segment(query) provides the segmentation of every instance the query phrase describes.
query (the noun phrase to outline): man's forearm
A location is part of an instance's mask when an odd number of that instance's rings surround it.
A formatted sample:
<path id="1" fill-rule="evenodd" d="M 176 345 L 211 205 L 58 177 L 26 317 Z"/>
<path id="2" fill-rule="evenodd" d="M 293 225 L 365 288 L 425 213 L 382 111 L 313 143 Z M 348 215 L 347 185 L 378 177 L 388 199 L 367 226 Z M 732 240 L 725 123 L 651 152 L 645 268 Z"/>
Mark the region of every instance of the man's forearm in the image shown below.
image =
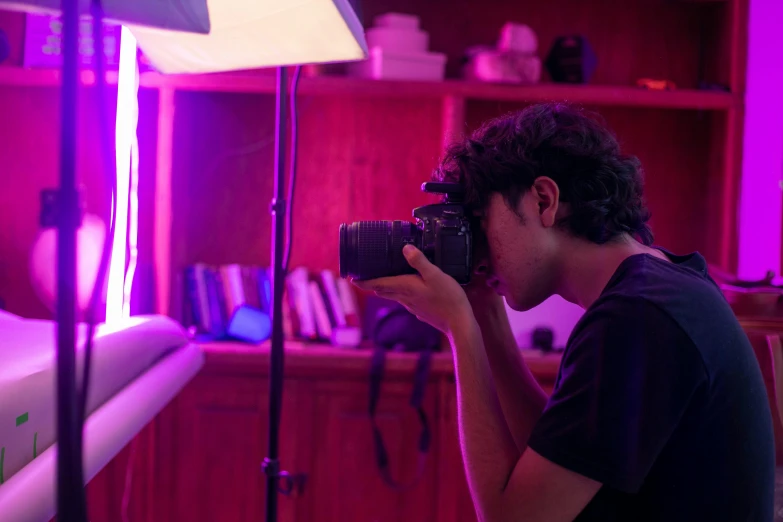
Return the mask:
<path id="1" fill-rule="evenodd" d="M 499 299 L 474 307 L 474 314 L 480 328 L 496 391 L 509 429 L 520 453 L 527 447 L 527 441 L 546 404 L 547 396 L 534 377 L 525 363 L 513 335 L 503 301 Z"/>
<path id="2" fill-rule="evenodd" d="M 506 483 L 521 454 L 507 425 L 496 390 L 478 323 L 473 317 L 455 326 L 448 335 L 453 350 L 457 388 L 458 421 L 462 453 L 469 485 L 476 508 L 483 519 L 491 519 L 500 504 Z"/>

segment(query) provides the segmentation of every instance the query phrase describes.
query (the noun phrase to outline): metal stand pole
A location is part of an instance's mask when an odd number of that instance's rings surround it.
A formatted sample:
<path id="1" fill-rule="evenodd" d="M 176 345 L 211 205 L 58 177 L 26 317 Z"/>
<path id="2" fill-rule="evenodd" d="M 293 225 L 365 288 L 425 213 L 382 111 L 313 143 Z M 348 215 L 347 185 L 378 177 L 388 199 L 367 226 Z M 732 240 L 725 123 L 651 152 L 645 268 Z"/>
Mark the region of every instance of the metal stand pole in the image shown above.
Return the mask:
<path id="1" fill-rule="evenodd" d="M 270 366 L 268 455 L 263 464 L 263 469 L 267 476 L 266 499 L 266 522 L 275 522 L 277 518 L 277 507 L 279 480 L 281 473 L 279 459 L 279 433 L 282 402 L 284 371 L 284 337 L 282 316 L 283 294 L 285 279 L 283 260 L 285 236 L 285 217 L 286 203 L 284 199 L 285 177 L 285 163 L 287 88 L 287 72 L 285 67 L 279 67 L 277 73 L 275 170 L 274 189 L 274 196 L 271 203 L 271 211 L 273 218 L 272 252 L 273 268 L 273 283 L 272 288 L 273 296 L 271 350 Z"/>
<path id="2" fill-rule="evenodd" d="M 78 35 L 79 29 L 78 0 L 62 0 L 63 22 L 63 80 L 61 94 L 61 114 L 60 185 L 54 204 L 57 211 L 57 457 L 57 517 L 59 522 L 83 522 L 87 520 L 86 503 L 82 470 L 82 454 L 79 417 L 79 411 L 77 407 L 75 359 L 76 335 L 76 235 L 80 219 L 79 199 L 76 180 L 78 80 Z"/>

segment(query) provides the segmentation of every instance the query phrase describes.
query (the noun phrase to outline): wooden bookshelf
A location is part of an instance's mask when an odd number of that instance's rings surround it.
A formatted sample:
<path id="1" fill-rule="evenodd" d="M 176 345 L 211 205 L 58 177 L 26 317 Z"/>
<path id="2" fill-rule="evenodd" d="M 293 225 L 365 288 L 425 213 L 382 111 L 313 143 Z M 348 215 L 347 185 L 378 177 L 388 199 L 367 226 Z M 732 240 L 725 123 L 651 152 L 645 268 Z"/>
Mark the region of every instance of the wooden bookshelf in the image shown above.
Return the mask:
<path id="1" fill-rule="evenodd" d="M 300 147 L 292 263 L 316 269 L 337 267 L 334 235 L 341 222 L 365 219 L 409 219 L 412 206 L 430 202 L 417 191 L 436 164 L 444 143 L 471 131 L 487 119 L 543 100 L 573 101 L 602 114 L 618 136 L 626 152 L 639 156 L 646 170 L 647 193 L 657 242 L 676 251 L 700 250 L 713 265 L 732 271 L 736 265 L 738 192 L 741 164 L 747 0 L 696 2 L 591 0 L 583 8 L 564 0 L 529 8 L 494 0 L 495 4 L 474 12 L 456 12 L 448 1 L 375 0 L 364 3 L 364 21 L 389 11 L 417 13 L 430 36 L 430 48 L 447 54 L 447 80 L 441 82 L 377 81 L 345 77 L 304 75 L 300 83 Z M 140 76 L 141 255 L 149 257 L 144 268 L 154 282 L 153 310 L 169 313 L 178 293 L 177 273 L 194 262 L 268 264 L 271 222 L 268 206 L 271 196 L 273 112 L 275 83 L 273 70 L 197 75 L 162 75 L 146 71 Z M 19 220 L 30 225 L 0 231 L 6 270 L 0 274 L 0 291 L 6 286 L 4 298 L 21 315 L 48 316 L 30 290 L 26 255 L 35 236 L 37 191 L 54 184 L 57 163 L 56 118 L 60 98 L 53 93 L 62 80 L 59 70 L 22 69 L 23 14 L 0 12 L 0 25 L 9 36 L 12 54 L 0 68 L 0 111 L 10 122 L 25 122 L 26 128 L 0 130 L 0 157 L 11 157 L 2 193 L 19 195 L 0 197 L 0 220 Z M 600 60 L 594 79 L 587 85 L 553 84 L 545 74 L 540 84 L 529 86 L 488 84 L 458 80 L 460 59 L 467 45 L 492 43 L 505 20 L 524 21 L 537 31 L 542 60 L 555 36 L 576 32 L 586 36 Z M 80 106 L 80 170 L 92 210 L 104 208 L 98 156 L 94 148 L 97 117 L 90 89 L 84 89 Z M 640 77 L 670 79 L 680 88 L 672 91 L 651 91 L 634 86 Z M 700 81 L 723 84 L 729 92 L 697 90 Z M 24 210 L 11 210 L 16 197 L 32 201 Z M 95 85 L 93 73 L 84 71 L 81 82 L 87 87 Z M 107 83 L 116 85 L 116 74 L 109 73 Z M 453 13 L 445 24 L 442 12 Z"/>

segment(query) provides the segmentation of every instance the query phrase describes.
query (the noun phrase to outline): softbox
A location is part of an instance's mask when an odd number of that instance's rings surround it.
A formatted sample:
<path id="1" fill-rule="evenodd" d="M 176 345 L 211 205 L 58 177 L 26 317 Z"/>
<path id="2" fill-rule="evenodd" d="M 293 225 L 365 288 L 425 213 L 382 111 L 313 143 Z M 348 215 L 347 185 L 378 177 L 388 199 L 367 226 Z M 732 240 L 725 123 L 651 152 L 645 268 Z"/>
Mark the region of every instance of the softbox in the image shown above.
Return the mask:
<path id="1" fill-rule="evenodd" d="M 175 32 L 146 27 L 129 26 L 146 57 L 161 73 L 199 73 L 241 70 L 295 64 L 322 63 L 360 60 L 366 58 L 368 53 L 362 25 L 347 0 L 207 0 L 212 29 L 208 35 Z"/>
<path id="2" fill-rule="evenodd" d="M 154 27 L 176 31 L 206 34 L 210 32 L 210 19 L 206 0 L 172 0 L 168 1 L 154 0 L 102 0 L 101 4 L 106 20 L 119 23 L 134 24 L 141 26 Z M 0 0 L 0 8 L 4 9 L 47 14 L 59 14 L 61 9 L 61 0 Z M 89 15 L 91 0 L 78 0 L 79 12 L 83 15 Z"/>

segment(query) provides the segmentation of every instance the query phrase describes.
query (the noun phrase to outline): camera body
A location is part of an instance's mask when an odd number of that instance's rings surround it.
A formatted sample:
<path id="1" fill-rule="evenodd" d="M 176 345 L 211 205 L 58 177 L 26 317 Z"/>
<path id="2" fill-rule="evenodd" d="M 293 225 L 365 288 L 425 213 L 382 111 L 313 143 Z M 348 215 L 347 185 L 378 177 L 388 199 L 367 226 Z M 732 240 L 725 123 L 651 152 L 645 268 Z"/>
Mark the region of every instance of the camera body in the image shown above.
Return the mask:
<path id="1" fill-rule="evenodd" d="M 423 183 L 422 190 L 426 192 L 445 195 L 444 202 L 421 206 L 413 210 L 414 222 L 398 221 L 362 221 L 340 225 L 340 276 L 367 279 L 415 273 L 401 253 L 405 244 L 412 244 L 422 251 L 434 265 L 463 285 L 470 282 L 473 264 L 473 245 L 472 218 L 467 215 L 463 202 L 464 191 L 461 185 L 454 183 Z"/>
<path id="2" fill-rule="evenodd" d="M 472 269 L 473 234 L 471 228 L 471 220 L 466 215 L 461 196 L 463 191 L 458 184 L 444 183 L 425 183 L 421 189 L 427 192 L 446 194 L 446 202 L 418 207 L 413 210 L 413 216 L 422 235 L 421 249 L 430 261 L 461 284 L 467 284 L 470 280 Z M 452 184 L 459 188 L 459 193 L 447 191 L 453 189 Z"/>

